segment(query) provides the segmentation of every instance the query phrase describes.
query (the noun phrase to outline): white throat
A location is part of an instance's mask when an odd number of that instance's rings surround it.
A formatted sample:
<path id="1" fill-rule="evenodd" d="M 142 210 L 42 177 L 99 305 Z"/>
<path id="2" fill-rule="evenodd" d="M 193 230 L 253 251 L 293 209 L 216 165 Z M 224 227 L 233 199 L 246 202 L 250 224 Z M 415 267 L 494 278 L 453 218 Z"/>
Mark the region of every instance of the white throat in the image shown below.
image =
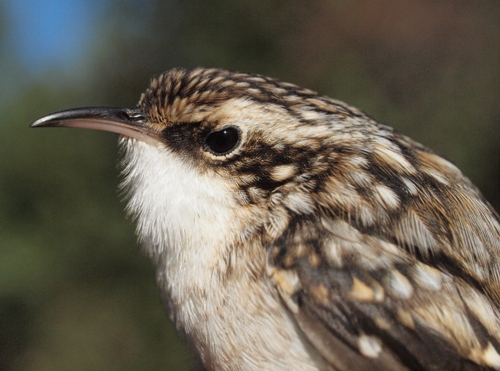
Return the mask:
<path id="1" fill-rule="evenodd" d="M 125 147 L 124 170 L 125 179 L 123 185 L 128 190 L 130 199 L 127 208 L 137 219 L 138 227 L 137 231 L 142 241 L 147 243 L 147 252 L 154 256 L 166 249 L 174 249 L 179 245 L 183 245 L 190 242 L 211 243 L 227 240 L 228 236 L 223 234 L 227 232 L 235 205 L 231 194 L 224 183 L 208 176 L 201 174 L 183 161 L 174 153 L 170 152 L 160 145 L 155 146 L 131 139 L 122 139 L 122 143 Z"/>
<path id="2" fill-rule="evenodd" d="M 159 272 L 166 272 L 165 283 L 169 287 L 161 287 L 162 290 L 168 290 L 172 300 L 179 300 L 191 290 L 205 290 L 207 283 L 214 281 L 213 273 L 224 271 L 223 263 L 228 244 L 236 238 L 238 227 L 234 213 L 236 209 L 233 197 L 225 185 L 213 177 L 202 174 L 187 164 L 174 153 L 169 152 L 162 145 L 155 146 L 131 139 L 122 139 L 122 143 L 125 147 L 124 185 L 129 193 L 128 210 L 137 220 L 137 233 L 147 252 L 153 259 Z"/>

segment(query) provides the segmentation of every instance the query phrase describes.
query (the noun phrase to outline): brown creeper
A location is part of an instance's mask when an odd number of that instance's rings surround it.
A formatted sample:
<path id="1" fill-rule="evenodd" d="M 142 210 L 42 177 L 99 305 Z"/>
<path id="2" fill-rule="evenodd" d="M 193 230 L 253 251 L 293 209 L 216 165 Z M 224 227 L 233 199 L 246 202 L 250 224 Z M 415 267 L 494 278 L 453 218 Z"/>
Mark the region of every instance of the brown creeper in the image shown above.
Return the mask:
<path id="1" fill-rule="evenodd" d="M 350 106 L 307 89 L 263 76 L 213 69 L 175 70 L 157 76 L 142 96 L 137 108 L 82 108 L 55 113 L 34 122 L 33 127 L 61 126 L 106 130 L 122 134 L 124 186 L 129 192 L 128 211 L 136 218 L 139 237 L 156 266 L 158 284 L 173 322 L 194 346 L 207 369 L 230 370 L 500 370 L 500 218 L 475 187 L 454 165 L 417 143 Z"/>

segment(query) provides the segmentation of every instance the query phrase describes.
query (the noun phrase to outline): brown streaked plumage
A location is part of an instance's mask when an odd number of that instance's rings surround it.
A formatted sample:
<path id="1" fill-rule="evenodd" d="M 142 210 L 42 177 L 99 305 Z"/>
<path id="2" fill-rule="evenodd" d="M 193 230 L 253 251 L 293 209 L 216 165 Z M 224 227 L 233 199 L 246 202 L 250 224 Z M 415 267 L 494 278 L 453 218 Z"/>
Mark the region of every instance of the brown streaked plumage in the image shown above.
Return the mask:
<path id="1" fill-rule="evenodd" d="M 344 103 L 269 77 L 214 69 L 174 70 L 155 78 L 135 109 L 97 108 L 64 111 L 36 121 L 32 126 L 75 126 L 122 133 L 124 186 L 129 194 L 128 211 L 137 219 L 138 234 L 157 269 L 157 280 L 171 318 L 194 347 L 207 369 L 234 370 L 289 369 L 312 370 L 500 370 L 500 224 L 498 215 L 457 168 L 428 149 Z"/>

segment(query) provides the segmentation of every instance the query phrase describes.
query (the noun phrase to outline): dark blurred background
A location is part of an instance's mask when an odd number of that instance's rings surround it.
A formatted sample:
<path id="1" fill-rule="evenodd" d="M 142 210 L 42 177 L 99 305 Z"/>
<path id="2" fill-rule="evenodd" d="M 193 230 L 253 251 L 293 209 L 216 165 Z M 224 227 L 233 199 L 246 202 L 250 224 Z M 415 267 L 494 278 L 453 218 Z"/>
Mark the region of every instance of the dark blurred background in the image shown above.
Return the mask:
<path id="1" fill-rule="evenodd" d="M 117 189 L 118 180 L 116 134 L 79 130 L 29 130 L 28 125 L 37 118 L 54 111 L 79 106 L 102 105 L 134 106 L 152 76 L 174 67 L 217 67 L 265 74 L 308 87 L 361 108 L 379 120 L 433 148 L 458 165 L 470 177 L 496 209 L 500 209 L 500 103 L 500 3 L 496 0 L 454 0 L 286 1 L 118 0 L 0 0 L 0 370 L 188 370 L 192 358 L 165 316 L 155 287 L 153 269 L 135 241 L 133 222 L 126 219 Z"/>

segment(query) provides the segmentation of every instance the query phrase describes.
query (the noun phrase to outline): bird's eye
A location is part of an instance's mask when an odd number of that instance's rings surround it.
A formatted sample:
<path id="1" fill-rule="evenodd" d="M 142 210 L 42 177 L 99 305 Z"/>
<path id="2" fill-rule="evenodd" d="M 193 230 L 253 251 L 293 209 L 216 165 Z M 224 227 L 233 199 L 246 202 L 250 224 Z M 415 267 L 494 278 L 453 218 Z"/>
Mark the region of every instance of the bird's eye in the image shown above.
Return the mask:
<path id="1" fill-rule="evenodd" d="M 232 150 L 239 144 L 240 138 L 240 130 L 234 127 L 227 127 L 217 131 L 212 132 L 205 138 L 205 149 L 216 155 L 224 155 L 228 153 Z"/>

